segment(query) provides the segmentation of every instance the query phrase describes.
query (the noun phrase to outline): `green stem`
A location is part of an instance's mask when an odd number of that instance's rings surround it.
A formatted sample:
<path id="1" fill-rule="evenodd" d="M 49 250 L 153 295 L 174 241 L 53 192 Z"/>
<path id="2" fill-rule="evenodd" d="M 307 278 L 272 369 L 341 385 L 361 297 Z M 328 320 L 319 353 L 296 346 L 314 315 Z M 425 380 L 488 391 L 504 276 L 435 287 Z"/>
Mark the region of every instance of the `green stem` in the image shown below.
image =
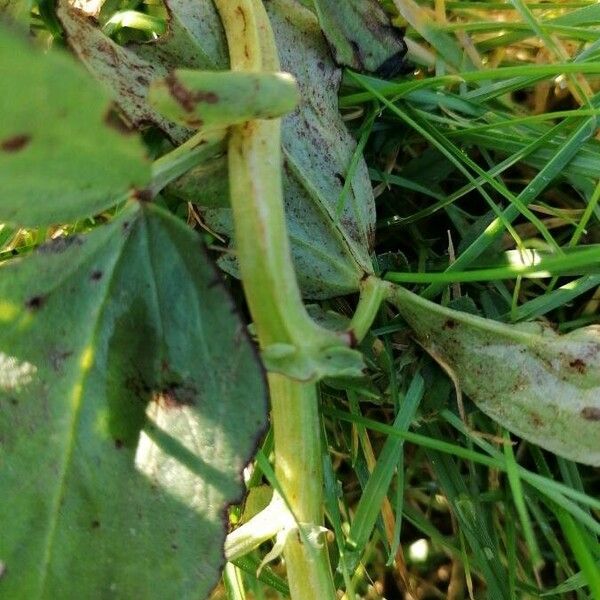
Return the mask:
<path id="1" fill-rule="evenodd" d="M 360 295 L 358 304 L 350 325 L 350 330 L 357 342 L 359 342 L 365 337 L 372 325 L 383 301 L 390 294 L 390 284 L 374 276 L 370 276 L 361 283 Z"/>
<path id="2" fill-rule="evenodd" d="M 300 353 L 325 343 L 341 343 L 338 337 L 316 326 L 306 312 L 297 283 L 289 246 L 283 204 L 280 120 L 254 121 L 231 128 L 228 153 L 231 197 L 239 264 L 247 302 L 256 326 L 259 342 L 263 349 L 271 344 L 287 344 L 296 347 Z M 321 463 L 320 429 L 316 383 L 303 383 L 272 372 L 269 376 L 275 447 L 275 468 L 283 495 L 300 526 L 312 531 L 323 523 L 323 477 Z M 258 71 L 279 69 L 276 47 L 266 12 L 260 0 L 215 0 L 227 36 L 232 70 Z M 335 600 L 335 589 L 326 547 L 311 542 L 306 535 L 288 536 L 284 549 L 292 600 Z"/>
<path id="3" fill-rule="evenodd" d="M 197 133 L 180 146 L 156 160 L 152 163 L 152 177 L 151 190 L 154 197 L 170 183 L 206 160 L 226 151 L 225 136 L 225 131 L 208 134 L 204 133 Z"/>
<path id="4" fill-rule="evenodd" d="M 277 478 L 287 502 L 300 525 L 320 525 L 323 521 L 323 477 L 321 457 L 320 422 L 316 384 L 301 384 L 279 374 L 269 374 L 275 442 L 275 467 Z M 291 595 L 294 600 L 314 598 L 329 600 L 335 598 L 335 590 L 325 540 L 317 545 L 303 541 L 300 536 L 289 536 L 284 551 Z"/>

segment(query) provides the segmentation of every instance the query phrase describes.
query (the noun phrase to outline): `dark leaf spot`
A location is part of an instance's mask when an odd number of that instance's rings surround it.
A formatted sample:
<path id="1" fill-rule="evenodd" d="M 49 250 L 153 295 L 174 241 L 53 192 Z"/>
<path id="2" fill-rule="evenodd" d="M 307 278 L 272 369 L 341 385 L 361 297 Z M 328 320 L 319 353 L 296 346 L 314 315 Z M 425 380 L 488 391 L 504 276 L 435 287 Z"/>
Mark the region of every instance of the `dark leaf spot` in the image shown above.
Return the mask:
<path id="1" fill-rule="evenodd" d="M 122 449 L 124 445 L 124 444 L 123 440 L 119 439 L 115 439 L 114 442 L 115 448 L 118 449 Z"/>
<path id="2" fill-rule="evenodd" d="M 34 311 L 38 310 L 45 304 L 46 300 L 46 296 L 36 295 L 26 300 L 25 305 L 27 309 Z"/>
<path id="3" fill-rule="evenodd" d="M 456 327 L 457 323 L 453 319 L 449 319 L 444 323 L 443 328 L 444 329 L 453 329 Z"/>
<path id="4" fill-rule="evenodd" d="M 0 144 L 1 149 L 6 152 L 16 152 L 21 150 L 25 148 L 29 143 L 31 139 L 31 135 L 21 134 L 3 140 Z"/>
<path id="5" fill-rule="evenodd" d="M 541 427 L 544 423 L 542 419 L 538 413 L 534 412 L 530 412 L 529 417 L 530 417 L 530 421 L 533 426 L 537 428 Z"/>
<path id="6" fill-rule="evenodd" d="M 356 348 L 358 344 L 358 340 L 354 331 L 354 330 L 350 329 L 347 333 L 348 333 L 349 340 L 349 344 L 350 348 Z"/>
<path id="7" fill-rule="evenodd" d="M 576 359 L 569 362 L 569 366 L 574 369 L 581 374 L 584 374 L 586 371 L 586 364 L 584 361 L 579 358 Z"/>
<path id="8" fill-rule="evenodd" d="M 98 520 L 93 520 L 91 524 L 92 529 L 98 529 L 100 526 L 100 521 Z"/>
<path id="9" fill-rule="evenodd" d="M 59 372 L 62 368 L 64 363 L 73 353 L 72 351 L 62 351 L 58 349 L 53 349 L 48 356 L 50 365 L 55 372 Z"/>
<path id="10" fill-rule="evenodd" d="M 182 382 L 175 379 L 167 379 L 158 391 L 157 396 L 157 403 L 165 409 L 170 409 L 179 408 L 186 405 L 194 405 L 197 401 L 198 392 L 196 388 L 191 382 L 187 381 Z"/>
<path id="11" fill-rule="evenodd" d="M 588 406 L 590 407 L 584 407 L 581 411 L 581 415 L 585 420 L 594 421 L 600 421 L 600 407 L 594 407 Z"/>
<path id="12" fill-rule="evenodd" d="M 103 276 L 103 272 L 99 270 L 95 270 L 91 273 L 90 278 L 93 281 L 99 281 Z"/>
<path id="13" fill-rule="evenodd" d="M 335 178 L 339 181 L 342 186 L 346 185 L 345 184 L 346 179 L 345 178 L 342 174 L 338 173 L 335 173 Z"/>

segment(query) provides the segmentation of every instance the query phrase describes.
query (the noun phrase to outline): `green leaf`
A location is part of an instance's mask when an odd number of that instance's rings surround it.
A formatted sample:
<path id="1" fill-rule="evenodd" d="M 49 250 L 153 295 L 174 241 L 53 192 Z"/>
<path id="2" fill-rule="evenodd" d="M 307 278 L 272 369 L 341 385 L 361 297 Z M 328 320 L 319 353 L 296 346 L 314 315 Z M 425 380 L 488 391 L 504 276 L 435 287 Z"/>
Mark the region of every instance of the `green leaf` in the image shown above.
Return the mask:
<path id="1" fill-rule="evenodd" d="M 10 87 L 0 98 L 0 220 L 27 226 L 45 225 L 90 216 L 115 204 L 129 191 L 147 184 L 150 179 L 150 163 L 145 158 L 142 144 L 136 136 L 126 135 L 112 127 L 109 117 L 110 100 L 70 58 L 60 52 L 50 52 L 45 55 L 22 36 L 0 25 L 0 79 Z"/>
<path id="2" fill-rule="evenodd" d="M 385 12 L 377 0 L 348 0 L 341 2 L 334 0 L 313 0 L 322 30 L 329 43 L 336 61 L 340 65 L 350 67 L 360 72 L 374 72 L 385 78 L 395 77 L 402 69 L 406 47 L 399 29 L 394 28 Z"/>
<path id="3" fill-rule="evenodd" d="M 266 6 L 279 50 L 282 69 L 295 75 L 300 89 L 301 103 L 297 111 L 283 119 L 284 196 L 288 230 L 298 279 L 305 297 L 319 299 L 351 293 L 357 291 L 361 277 L 373 271 L 369 254 L 374 236 L 375 204 L 367 168 L 361 154 L 355 157 L 356 143 L 346 128 L 338 109 L 337 93 L 342 73 L 333 63 L 328 46 L 321 33 L 317 19 L 310 11 L 289 0 L 272 0 Z M 229 211 L 208 209 L 202 213 L 211 228 L 228 236 L 234 235 Z M 236 274 L 235 262 L 229 256 L 219 263 L 227 271 Z M 183 197 L 201 204 L 203 198 L 183 193 Z M 356 167 L 350 169 L 354 158 Z"/>
<path id="4" fill-rule="evenodd" d="M 196 234 L 178 220 L 153 205 L 130 204 L 118 218 L 87 235 L 59 239 L 25 259 L 11 261 L 0 273 L 0 489 L 0 558 L 7 568 L 0 582 L 0 596 L 7 598 L 205 598 L 216 583 L 224 560 L 222 549 L 227 526 L 226 505 L 239 499 L 243 488 L 239 474 L 251 456 L 266 422 L 266 387 L 256 352 Z"/>
<path id="5" fill-rule="evenodd" d="M 442 307 L 398 287 L 394 293 L 393 300 L 402 316 L 413 329 L 418 340 L 442 366 L 453 371 L 463 391 L 487 414 L 506 428 L 529 441 L 568 459 L 596 466 L 600 465 L 600 327 L 592 326 L 576 330 L 566 335 L 558 335 L 548 326 L 538 323 L 508 325 Z"/>

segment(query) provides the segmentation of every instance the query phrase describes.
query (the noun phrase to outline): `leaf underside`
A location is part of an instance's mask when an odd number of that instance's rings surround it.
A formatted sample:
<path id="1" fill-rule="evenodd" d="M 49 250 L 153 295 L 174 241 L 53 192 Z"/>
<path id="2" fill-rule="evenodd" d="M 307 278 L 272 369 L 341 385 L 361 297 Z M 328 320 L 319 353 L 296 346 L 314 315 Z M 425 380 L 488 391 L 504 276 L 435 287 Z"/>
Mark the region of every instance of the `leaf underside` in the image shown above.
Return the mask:
<path id="1" fill-rule="evenodd" d="M 1 598 L 205 598 L 218 579 L 224 560 L 222 549 L 227 527 L 226 506 L 240 499 L 243 487 L 239 476 L 264 429 L 266 418 L 266 388 L 259 360 L 230 299 L 195 232 L 156 206 L 131 203 L 117 219 L 87 235 L 59 239 L 27 258 L 9 263 L 0 273 L 0 490 L 0 558 L 7 569 L 0 581 Z"/>
<path id="2" fill-rule="evenodd" d="M 339 112 L 337 96 L 342 72 L 335 66 L 317 20 L 311 12 L 289 0 L 271 0 L 266 7 L 275 36 L 282 68 L 295 76 L 300 87 L 301 103 L 297 110 L 283 119 L 282 128 L 284 197 L 288 231 L 299 282 L 305 297 L 321 299 L 355 292 L 363 275 L 372 271 L 369 253 L 373 243 L 375 216 L 375 204 L 365 161 L 360 157 L 353 173 L 347 173 L 357 144 L 346 128 Z M 226 209 L 207 210 L 202 212 L 210 227 L 232 238 L 231 217 Z M 226 257 L 220 264 L 229 272 L 236 273 L 234 262 Z M 202 204 L 201 195 L 195 202 Z"/>
<path id="3" fill-rule="evenodd" d="M 480 409 L 509 430 L 528 440 L 561 456 L 583 463 L 600 466 L 600 326 L 590 326 L 565 335 L 558 335 L 548 326 L 538 323 L 508 325 L 436 305 L 401 289 L 396 298 L 396 304 L 422 345 L 444 366 L 454 372 L 462 389 Z"/>

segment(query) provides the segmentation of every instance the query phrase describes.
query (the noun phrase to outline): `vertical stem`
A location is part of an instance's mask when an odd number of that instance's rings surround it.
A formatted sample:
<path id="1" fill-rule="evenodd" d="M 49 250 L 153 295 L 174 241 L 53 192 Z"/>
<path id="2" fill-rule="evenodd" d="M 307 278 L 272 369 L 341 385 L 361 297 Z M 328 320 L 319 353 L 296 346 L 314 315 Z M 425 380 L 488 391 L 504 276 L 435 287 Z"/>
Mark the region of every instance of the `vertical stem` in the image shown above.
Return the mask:
<path id="1" fill-rule="evenodd" d="M 305 310 L 297 283 L 289 246 L 283 204 L 280 120 L 254 121 L 231 128 L 228 153 L 231 197 L 239 264 L 248 305 L 255 323 L 260 345 L 264 348 L 270 344 L 290 344 L 300 349 L 317 345 L 324 339 L 334 337 L 314 323 Z M 269 378 L 275 448 L 275 469 L 283 493 L 297 521 L 309 531 L 323 522 L 323 478 L 321 462 L 320 431 L 316 383 L 300 383 L 283 375 L 270 373 Z M 269 22 L 261 0 L 215 0 L 228 38 L 231 68 L 235 70 L 279 70 L 278 58 Z M 326 547 L 294 533 L 288 537 L 284 549 L 292 600 L 335 600 L 335 590 Z"/>
<path id="2" fill-rule="evenodd" d="M 323 521 L 323 478 L 320 441 L 320 427 L 316 384 L 298 383 L 280 374 L 269 374 L 272 408 L 272 418 L 275 441 L 275 464 L 277 479 L 296 518 L 302 524 L 320 525 Z M 304 543 L 298 535 L 289 537 L 284 549 L 289 584 L 292 598 L 297 600 L 315 598 L 326 600 L 335 598 L 335 591 L 325 541 L 319 547 Z"/>

